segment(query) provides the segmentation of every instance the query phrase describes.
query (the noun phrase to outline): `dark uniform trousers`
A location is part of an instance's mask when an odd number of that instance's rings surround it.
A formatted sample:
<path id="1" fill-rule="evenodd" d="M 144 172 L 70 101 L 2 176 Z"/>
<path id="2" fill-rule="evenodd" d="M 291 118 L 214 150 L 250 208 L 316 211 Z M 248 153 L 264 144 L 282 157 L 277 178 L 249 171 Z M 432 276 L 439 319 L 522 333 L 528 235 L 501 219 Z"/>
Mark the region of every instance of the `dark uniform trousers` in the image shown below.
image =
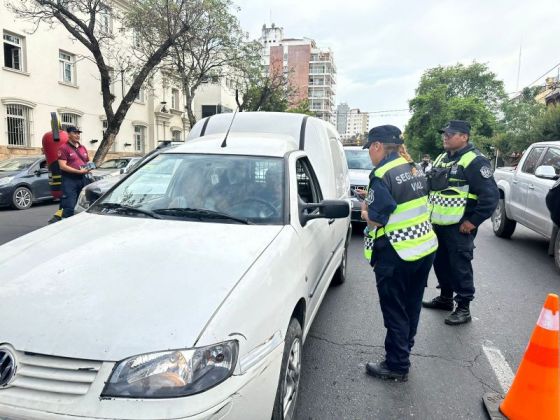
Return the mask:
<path id="1" fill-rule="evenodd" d="M 449 298 L 453 298 L 453 292 L 456 293 L 455 300 L 458 304 L 463 303 L 467 303 L 473 300 L 475 291 L 473 275 L 472 263 L 474 247 L 474 241 L 477 230 L 473 230 L 471 234 L 463 234 L 459 230 L 460 223 L 447 226 L 432 225 L 438 238 L 439 245 L 434 262 L 434 270 L 441 288 L 441 295 Z"/>
<path id="2" fill-rule="evenodd" d="M 88 183 L 85 176 L 62 176 L 62 190 L 63 194 L 61 198 L 61 207 L 63 211 L 62 216 L 64 218 L 70 217 L 74 215 L 74 209 L 77 203 L 78 198 L 81 191 Z"/>
<path id="3" fill-rule="evenodd" d="M 409 354 L 413 346 L 419 320 L 423 295 L 427 283 L 427 279 L 434 259 L 435 252 L 417 261 L 408 262 L 401 259 L 385 237 L 376 240 L 374 247 L 374 269 L 378 293 L 385 326 L 387 330 L 385 341 L 386 358 L 385 362 L 390 370 L 407 374 L 410 366 Z"/>

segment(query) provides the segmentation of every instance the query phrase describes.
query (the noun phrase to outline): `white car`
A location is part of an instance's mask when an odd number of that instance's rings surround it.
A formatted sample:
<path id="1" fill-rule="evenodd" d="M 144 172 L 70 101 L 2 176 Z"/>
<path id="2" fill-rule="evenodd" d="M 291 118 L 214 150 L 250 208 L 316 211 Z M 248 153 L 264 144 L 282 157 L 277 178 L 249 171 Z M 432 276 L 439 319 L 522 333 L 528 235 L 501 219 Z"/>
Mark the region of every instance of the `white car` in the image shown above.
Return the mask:
<path id="1" fill-rule="evenodd" d="M 361 218 L 361 209 L 362 197 L 354 191 L 359 190 L 367 190 L 369 183 L 369 176 L 374 167 L 369 156 L 368 150 L 364 149 L 360 146 L 344 146 L 344 152 L 346 157 L 349 174 L 352 206 L 351 217 L 352 222 L 364 222 Z"/>
<path id="2" fill-rule="evenodd" d="M 229 124 L 232 115 L 211 117 L 214 134 L 208 133 L 153 158 L 118 183 L 85 212 L 0 246 L 0 418 L 47 419 L 293 419 L 301 370 L 302 345 L 330 283 L 345 281 L 347 249 L 350 233 L 347 168 L 335 129 L 319 119 L 295 114 L 238 114 L 239 123 L 255 118 L 263 126 L 293 128 L 292 134 L 235 131 L 235 124 L 227 139 L 217 126 Z"/>

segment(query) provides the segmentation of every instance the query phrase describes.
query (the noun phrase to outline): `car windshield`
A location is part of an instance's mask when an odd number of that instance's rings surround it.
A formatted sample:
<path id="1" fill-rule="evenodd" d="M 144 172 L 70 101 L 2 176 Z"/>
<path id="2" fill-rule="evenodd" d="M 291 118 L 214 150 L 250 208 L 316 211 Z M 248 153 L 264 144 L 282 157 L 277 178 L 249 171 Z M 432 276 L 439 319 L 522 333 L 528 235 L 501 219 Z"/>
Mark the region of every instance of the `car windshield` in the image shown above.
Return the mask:
<path id="1" fill-rule="evenodd" d="M 373 169 L 373 165 L 369 156 L 368 150 L 365 149 L 361 150 L 350 150 L 346 149 L 345 152 L 346 157 L 349 170 L 350 169 L 356 169 L 371 170 Z"/>
<path id="2" fill-rule="evenodd" d="M 128 163 L 128 159 L 111 159 L 106 161 L 99 166 L 99 169 L 118 169 L 126 167 Z"/>
<path id="3" fill-rule="evenodd" d="M 34 158 L 13 158 L 0 162 L 0 171 L 18 171 L 22 170 L 27 169 L 38 159 Z"/>
<path id="4" fill-rule="evenodd" d="M 284 167 L 282 158 L 236 156 L 204 154 L 160 154 L 141 167 L 129 176 L 112 191 L 90 208 L 89 212 L 123 216 L 205 221 L 228 223 L 279 224 L 283 223 L 284 197 Z"/>

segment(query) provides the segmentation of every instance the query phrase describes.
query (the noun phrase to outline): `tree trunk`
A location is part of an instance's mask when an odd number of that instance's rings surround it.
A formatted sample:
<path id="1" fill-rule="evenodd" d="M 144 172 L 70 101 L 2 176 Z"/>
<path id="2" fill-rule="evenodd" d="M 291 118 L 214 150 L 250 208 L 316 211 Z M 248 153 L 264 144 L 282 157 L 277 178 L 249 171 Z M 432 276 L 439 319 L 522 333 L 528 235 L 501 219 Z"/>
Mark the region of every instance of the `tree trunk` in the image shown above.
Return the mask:
<path id="1" fill-rule="evenodd" d="M 191 130 L 196 123 L 196 117 L 193 110 L 193 103 L 194 95 L 192 94 L 192 90 L 187 87 L 189 86 L 184 86 L 184 90 L 186 98 L 186 109 L 190 127 Z"/>

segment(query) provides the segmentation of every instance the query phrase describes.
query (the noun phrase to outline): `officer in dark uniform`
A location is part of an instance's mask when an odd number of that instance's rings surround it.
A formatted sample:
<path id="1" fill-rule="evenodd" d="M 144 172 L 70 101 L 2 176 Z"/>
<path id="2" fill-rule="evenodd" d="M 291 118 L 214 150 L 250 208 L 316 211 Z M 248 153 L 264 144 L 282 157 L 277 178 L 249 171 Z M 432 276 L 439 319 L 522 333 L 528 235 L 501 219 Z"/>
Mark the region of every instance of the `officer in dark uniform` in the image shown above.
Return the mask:
<path id="1" fill-rule="evenodd" d="M 431 220 L 440 245 L 434 261 L 434 269 L 441 289 L 440 296 L 423 303 L 423 307 L 452 311 L 454 307 L 453 295 L 455 292 L 456 309 L 444 320 L 447 325 L 456 325 L 471 322 L 470 305 L 475 293 L 472 264 L 475 237 L 479 225 L 491 216 L 499 201 L 499 192 L 494 179 L 490 163 L 469 141 L 470 125 L 467 121 L 453 120 L 440 130 L 443 138 L 443 145 L 445 152 L 434 161 L 433 169 L 430 175 L 430 200 Z"/>
<path id="2" fill-rule="evenodd" d="M 406 381 L 410 365 L 409 355 L 414 343 L 421 307 L 422 298 L 437 246 L 437 239 L 429 220 L 427 180 L 421 171 L 415 171 L 409 162 L 399 155 L 399 146 L 403 144 L 401 132 L 398 128 L 390 125 L 383 125 L 370 130 L 365 148 L 369 149 L 369 155 L 376 168 L 372 173 L 365 202 L 363 217 L 368 222 L 366 247 L 364 252 L 374 269 L 380 304 L 387 332 L 385 340 L 386 359 L 380 363 L 366 363 L 366 373 L 379 378 Z"/>

